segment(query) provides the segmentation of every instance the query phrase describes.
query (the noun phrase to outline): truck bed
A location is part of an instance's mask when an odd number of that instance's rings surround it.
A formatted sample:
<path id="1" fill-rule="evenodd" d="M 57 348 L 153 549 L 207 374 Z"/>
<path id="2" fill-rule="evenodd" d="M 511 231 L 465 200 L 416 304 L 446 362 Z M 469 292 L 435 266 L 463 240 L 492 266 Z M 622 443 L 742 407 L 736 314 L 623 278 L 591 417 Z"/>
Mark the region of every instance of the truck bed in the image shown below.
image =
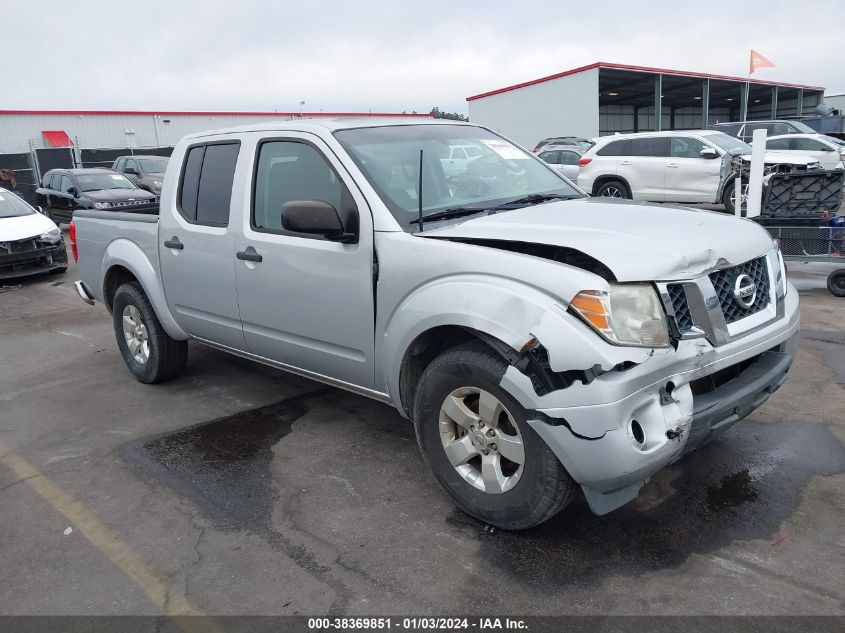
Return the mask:
<path id="1" fill-rule="evenodd" d="M 134 213 L 99 210 L 79 210 L 74 213 L 73 221 L 76 233 L 76 239 L 79 256 L 78 269 L 80 277 L 96 299 L 103 301 L 103 281 L 109 268 L 128 258 L 136 258 L 139 263 L 146 259 L 146 266 L 154 266 L 156 270 L 151 271 L 157 278 L 158 274 L 158 215 L 149 213 Z"/>

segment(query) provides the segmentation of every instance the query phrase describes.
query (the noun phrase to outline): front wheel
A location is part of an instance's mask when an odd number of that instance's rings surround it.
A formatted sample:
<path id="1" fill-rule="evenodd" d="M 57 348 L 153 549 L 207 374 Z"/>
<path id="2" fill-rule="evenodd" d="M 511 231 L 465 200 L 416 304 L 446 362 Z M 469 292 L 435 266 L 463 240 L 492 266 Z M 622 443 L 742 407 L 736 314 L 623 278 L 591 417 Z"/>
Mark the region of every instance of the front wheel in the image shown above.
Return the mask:
<path id="1" fill-rule="evenodd" d="M 435 359 L 425 370 L 418 386 L 414 410 L 414 421 L 417 437 L 423 456 L 440 484 L 465 512 L 493 526 L 513 530 L 530 528 L 554 516 L 575 497 L 577 486 L 551 450 L 528 424 L 528 412 L 499 385 L 507 365 L 498 354 L 479 342 L 473 342 L 448 350 Z"/>
<path id="2" fill-rule="evenodd" d="M 831 272 L 827 279 L 827 286 L 829 291 L 836 297 L 845 297 L 845 269 L 838 269 L 832 272 Z"/>
<path id="3" fill-rule="evenodd" d="M 178 341 L 172 338 L 165 332 L 141 286 L 135 281 L 120 286 L 114 295 L 113 306 L 113 323 L 118 346 L 126 364 L 140 382 L 147 383 L 156 383 L 175 377 L 186 365 L 188 348 L 187 341 Z"/>

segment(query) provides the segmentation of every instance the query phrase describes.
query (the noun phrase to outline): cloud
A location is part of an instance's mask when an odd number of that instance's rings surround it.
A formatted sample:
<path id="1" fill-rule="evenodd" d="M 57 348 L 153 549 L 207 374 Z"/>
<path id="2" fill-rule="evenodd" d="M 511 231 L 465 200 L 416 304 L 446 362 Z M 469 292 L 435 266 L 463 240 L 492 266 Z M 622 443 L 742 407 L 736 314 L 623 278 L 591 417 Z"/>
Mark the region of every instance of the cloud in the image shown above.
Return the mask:
<path id="1" fill-rule="evenodd" d="M 300 100 L 306 100 L 305 110 L 428 110 L 433 106 L 466 112 L 465 96 L 597 61 L 627 63 L 743 76 L 750 47 L 765 53 L 778 67 L 761 71 L 755 77 L 845 89 L 845 71 L 838 60 L 839 27 L 844 11 L 838 0 L 813 3 L 813 15 L 831 17 L 823 20 L 797 19 L 793 2 L 769 1 L 764 12 L 755 3 L 709 2 L 704 12 L 700 3 L 654 2 L 508 2 L 493 0 L 484 3 L 314 2 L 307 4 L 176 0 L 118 4 L 103 2 L 69 3 L 51 0 L 17 6 L 13 14 L 5 16 L 0 51 L 14 73 L 5 75 L 0 108 L 40 108 L 250 110 L 298 110 Z"/>

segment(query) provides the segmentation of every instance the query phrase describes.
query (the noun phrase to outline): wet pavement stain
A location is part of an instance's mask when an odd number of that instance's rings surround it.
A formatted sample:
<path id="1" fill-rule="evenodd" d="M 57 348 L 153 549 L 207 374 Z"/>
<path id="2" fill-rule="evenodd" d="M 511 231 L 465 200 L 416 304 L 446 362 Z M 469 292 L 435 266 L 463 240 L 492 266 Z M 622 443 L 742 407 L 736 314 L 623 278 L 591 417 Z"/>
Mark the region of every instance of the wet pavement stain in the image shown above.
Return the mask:
<path id="1" fill-rule="evenodd" d="M 593 515 L 581 497 L 548 522 L 528 531 L 510 533 L 493 529 L 456 509 L 446 521 L 456 530 L 477 540 L 486 563 L 528 588 L 551 595 L 566 587 L 589 586 L 618 575 L 634 576 L 683 564 L 692 554 L 705 554 L 744 540 L 772 540 L 779 532 L 782 522 L 793 513 L 809 480 L 816 475 L 833 475 L 845 471 L 845 448 L 823 425 L 812 423 L 758 423 L 743 421 L 724 435 L 655 475 L 636 500 L 601 518 Z"/>
<path id="2" fill-rule="evenodd" d="M 291 425 L 308 411 L 305 401 L 335 391 L 329 387 L 298 395 L 268 406 L 244 411 L 192 426 L 176 432 L 139 441 L 124 447 L 121 454 L 131 465 L 167 485 L 180 494 L 189 498 L 201 508 L 218 527 L 225 529 L 246 529 L 269 536 L 272 506 L 276 496 L 268 470 L 273 456 L 272 447 L 291 431 Z M 305 562 L 304 556 L 297 556 Z"/>

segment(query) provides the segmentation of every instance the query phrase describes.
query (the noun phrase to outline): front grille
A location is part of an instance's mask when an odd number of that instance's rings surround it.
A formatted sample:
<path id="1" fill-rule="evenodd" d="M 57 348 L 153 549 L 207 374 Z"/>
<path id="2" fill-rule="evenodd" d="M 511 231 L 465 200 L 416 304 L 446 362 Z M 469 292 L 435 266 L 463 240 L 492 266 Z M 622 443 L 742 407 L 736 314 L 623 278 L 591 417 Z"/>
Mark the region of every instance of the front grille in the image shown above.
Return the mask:
<path id="1" fill-rule="evenodd" d="M 758 312 L 769 304 L 769 280 L 765 256 L 740 265 L 711 273 L 709 277 L 714 287 L 727 324 L 733 323 Z M 741 306 L 734 297 L 734 289 L 738 277 L 743 274 L 748 275 L 756 286 L 756 294 L 753 303 L 748 307 Z"/>
<path id="2" fill-rule="evenodd" d="M 680 284 L 669 284 L 667 287 L 669 298 L 673 308 L 675 324 L 680 335 L 691 330 L 693 326 L 693 322 L 684 287 Z"/>

